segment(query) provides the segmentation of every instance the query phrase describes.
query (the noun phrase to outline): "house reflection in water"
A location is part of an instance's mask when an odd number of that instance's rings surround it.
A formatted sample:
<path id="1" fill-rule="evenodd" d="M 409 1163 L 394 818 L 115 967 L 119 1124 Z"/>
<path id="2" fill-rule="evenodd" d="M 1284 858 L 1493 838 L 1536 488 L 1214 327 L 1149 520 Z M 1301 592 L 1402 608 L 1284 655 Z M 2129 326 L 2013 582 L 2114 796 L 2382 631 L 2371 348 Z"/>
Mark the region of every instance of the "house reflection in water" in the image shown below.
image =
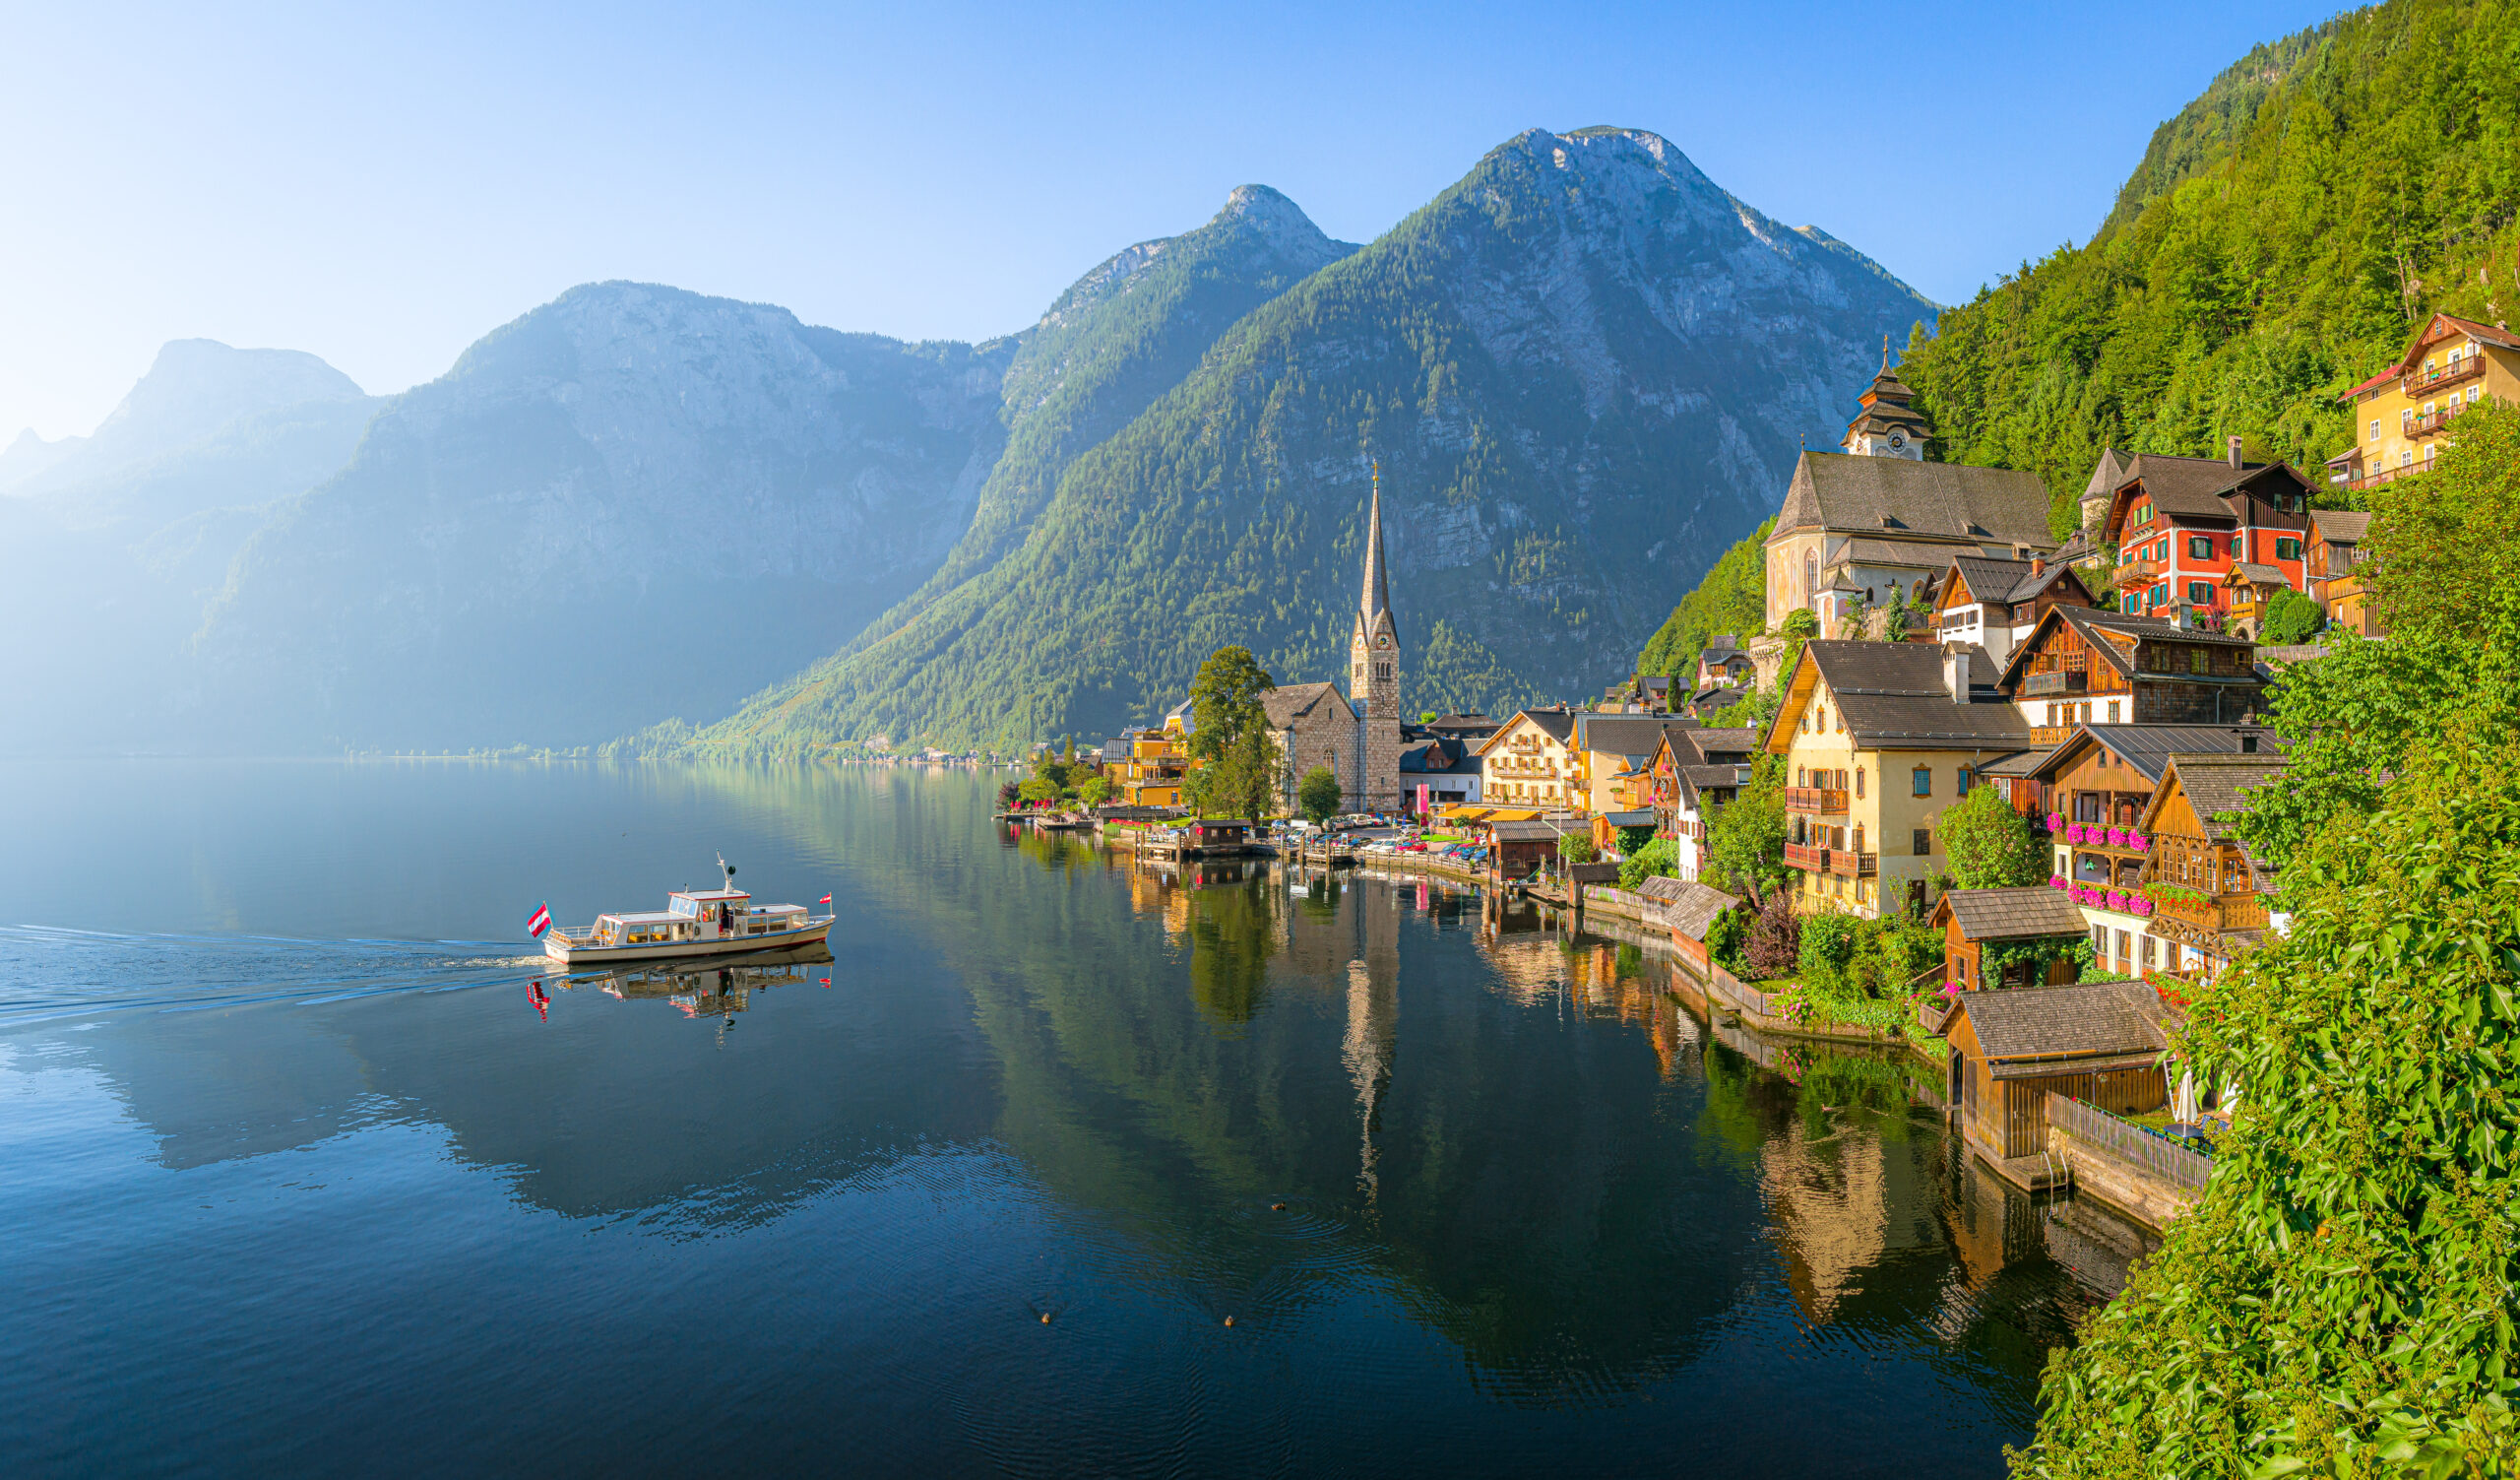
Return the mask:
<path id="1" fill-rule="evenodd" d="M 813 967 L 829 964 L 834 959 L 827 950 L 770 952 L 736 963 L 696 968 L 686 963 L 662 962 L 644 968 L 618 968 L 604 972 L 555 979 L 551 984 L 564 990 L 591 989 L 623 1000 L 662 998 L 671 1002 L 689 1016 L 728 1016 L 746 1010 L 751 993 L 781 986 L 797 985 L 814 979 Z"/>

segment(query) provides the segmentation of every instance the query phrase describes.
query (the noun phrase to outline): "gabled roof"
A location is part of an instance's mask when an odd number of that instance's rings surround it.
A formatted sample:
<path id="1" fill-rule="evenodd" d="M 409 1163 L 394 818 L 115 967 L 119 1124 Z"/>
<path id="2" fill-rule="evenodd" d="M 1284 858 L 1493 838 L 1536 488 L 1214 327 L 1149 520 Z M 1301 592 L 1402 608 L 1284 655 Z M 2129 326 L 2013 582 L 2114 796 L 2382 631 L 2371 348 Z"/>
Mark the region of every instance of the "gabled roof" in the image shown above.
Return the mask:
<path id="1" fill-rule="evenodd" d="M 2226 583 L 2235 578 L 2246 581 L 2253 585 L 2289 585 L 2289 579 L 2282 570 L 2272 566 L 2254 562 L 2235 561 L 2226 576 Z"/>
<path id="2" fill-rule="evenodd" d="M 1564 835 L 1583 832 L 1583 827 L 1578 824 L 1543 818 L 1530 820 L 1499 820 L 1490 824 L 1493 837 L 1498 841 L 1550 841 Z"/>
<path id="3" fill-rule="evenodd" d="M 2003 470 L 1807 450 L 1799 459 L 1770 539 L 1815 528 L 1904 542 L 1995 543 L 2049 548 L 2047 490 L 2036 475 Z"/>
<path id="4" fill-rule="evenodd" d="M 1267 725 L 1276 730 L 1287 730 L 1297 719 L 1312 712 L 1326 699 L 1344 709 L 1345 703 L 1334 683 L 1314 682 L 1279 686 L 1261 695 Z"/>
<path id="5" fill-rule="evenodd" d="M 1706 727 L 1689 730 L 1688 737 L 1699 756 L 1709 763 L 1715 763 L 1720 756 L 1736 755 L 1745 759 L 1759 750 L 1759 730 L 1748 727 Z"/>
<path id="6" fill-rule="evenodd" d="M 2287 762 L 2283 756 L 2175 752 L 2168 758 L 2166 784 L 2158 786 L 2140 823 L 2145 831 L 2153 831 L 2158 813 L 2175 786 L 2213 840 L 2232 841 L 2231 819 L 2248 810 L 2248 793 L 2285 770 Z"/>
<path id="7" fill-rule="evenodd" d="M 1577 746 L 1589 752 L 1650 758 L 1660 746 L 1666 730 L 1677 727 L 1666 717 L 1645 715 L 1613 715 L 1582 713 L 1575 716 L 1574 736 Z"/>
<path id="8" fill-rule="evenodd" d="M 2228 462 L 2205 459 L 2180 459 L 2174 468 L 2168 459 L 2139 461 L 2138 478 L 2120 485 L 2102 524 L 2103 535 L 2113 538 L 2123 527 L 2124 513 L 2137 502 L 2147 502 L 2175 520 L 2194 523 L 2238 525 L 2242 511 L 2230 497 L 2262 481 L 2286 480 L 2306 498 L 2318 485 L 2287 463 L 2245 463 L 2236 470 Z M 2162 465 L 2147 473 L 2143 469 L 2156 461 Z"/>
<path id="9" fill-rule="evenodd" d="M 2185 629 L 2163 618 L 2136 615 L 2104 609 L 2091 609 L 2059 605 L 2048 609 L 2027 636 L 2015 648 L 1996 681 L 1998 688 L 2008 693 L 2016 686 L 2022 672 L 2054 623 L 2070 623 L 2082 633 L 2087 649 L 2102 656 L 2119 675 L 2133 676 L 2135 670 L 2129 650 L 2095 634 L 2106 632 L 2139 640 L 2152 639 L 2212 646 L 2250 647 L 2248 640 L 2225 634 Z"/>
<path id="10" fill-rule="evenodd" d="M 2335 510 L 2312 510 L 2309 517 L 2320 539 L 2332 544 L 2359 545 L 2366 535 L 2371 516 L 2367 512 Z"/>
<path id="11" fill-rule="evenodd" d="M 1554 740 L 1564 744 L 1573 736 L 1577 717 L 1573 711 L 1560 707 L 1522 710 L 1480 741 L 1477 753 L 1484 755 L 1493 744 L 1522 721 L 1528 721 Z"/>
<path id="12" fill-rule="evenodd" d="M 2081 912 L 2064 891 L 2044 885 L 2015 887 L 1947 890 L 1941 897 L 1932 917 L 1938 922 L 1946 918 L 1958 922 L 1964 939 L 1979 940 L 2086 934 L 2089 927 Z"/>
<path id="13" fill-rule="evenodd" d="M 2161 1024 L 2163 1008 L 2156 991 L 2141 982 L 2110 982 L 1962 993 L 1955 1001 L 1956 1010 L 1967 1015 L 1986 1061 L 2069 1061 L 2108 1057 L 2158 1055 L 2169 1046 Z"/>
<path id="14" fill-rule="evenodd" d="M 1705 809 L 1705 794 L 1709 792 L 1734 792 L 1743 784 L 1740 777 L 1743 764 L 1711 764 L 1682 766 L 1678 769 L 1677 778 L 1687 806 L 1702 813 Z"/>
<path id="15" fill-rule="evenodd" d="M 1673 931 L 1693 940 L 1702 940 L 1716 917 L 1739 906 L 1740 900 L 1702 882 L 1662 878 L 1646 879 L 1639 890 L 1649 901 L 1646 913 L 1649 921 Z"/>
<path id="16" fill-rule="evenodd" d="M 1402 750 L 1399 762 L 1399 770 L 1407 774 L 1445 775 L 1479 775 L 1481 769 L 1480 762 L 1461 739 L 1449 737 L 1439 737 L 1423 744 Z"/>
<path id="17" fill-rule="evenodd" d="M 2045 759 L 2027 774 L 2049 782 L 2062 775 L 2095 747 L 2103 747 L 2157 787 L 2173 755 L 2184 753 L 2227 753 L 2236 756 L 2277 755 L 2280 741 L 2273 732 L 2259 727 L 2193 725 L 2106 725 L 2078 727 L 2066 740 L 2047 752 Z M 2243 751 L 2243 746 L 2254 742 L 2255 751 Z"/>
<path id="18" fill-rule="evenodd" d="M 1943 650 L 1937 645 L 1814 639 L 1805 644 L 1802 659 L 1789 682 L 1789 693 L 1801 689 L 1800 670 L 1807 663 L 1826 685 L 1855 741 L 1860 748 L 1991 749 L 2010 751 L 2029 746 L 2029 723 L 2012 704 L 1995 701 L 1992 689 L 1981 690 L 1981 676 L 1993 674 L 1994 665 L 1982 648 L 1968 647 L 1974 701 L 1958 704 L 1950 698 L 1943 679 Z M 1790 703 L 1780 709 L 1768 734 L 1771 747 L 1799 708 Z"/>

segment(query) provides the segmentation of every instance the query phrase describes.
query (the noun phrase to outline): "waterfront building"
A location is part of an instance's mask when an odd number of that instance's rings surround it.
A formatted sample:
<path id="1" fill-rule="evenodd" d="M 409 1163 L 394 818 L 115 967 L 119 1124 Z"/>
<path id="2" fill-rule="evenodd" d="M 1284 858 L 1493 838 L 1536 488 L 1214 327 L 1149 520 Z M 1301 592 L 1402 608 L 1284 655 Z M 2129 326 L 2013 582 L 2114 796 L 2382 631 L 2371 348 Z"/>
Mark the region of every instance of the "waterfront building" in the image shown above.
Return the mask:
<path id="1" fill-rule="evenodd" d="M 1481 764 L 1481 799 L 1486 804 L 1572 810 L 1578 787 L 1571 743 L 1577 719 L 1572 711 L 1558 707 L 1521 711 L 1479 744 L 1477 752 Z"/>
<path id="2" fill-rule="evenodd" d="M 2176 624 L 2164 618 L 2066 606 L 2048 609 L 1993 680 L 2003 699 L 2016 706 L 2031 729 L 2031 744 L 2046 746 L 2060 743 L 2078 725 L 2229 725 L 2247 722 L 2263 709 L 2265 681 L 2248 639 Z"/>
<path id="3" fill-rule="evenodd" d="M 1945 936 L 1944 982 L 1965 992 L 2068 984 L 2078 978 L 2072 956 L 2089 930 L 2078 908 L 2059 891 L 2044 886 L 1947 890 L 1935 905 L 1928 923 Z"/>
<path id="4" fill-rule="evenodd" d="M 1162 727 L 1126 732 L 1102 744 L 1101 771 L 1111 788 L 1111 803 L 1134 807 L 1176 807 L 1184 804 L 1183 784 L 1192 763 L 1187 746 L 1186 713 L 1176 709 Z"/>
<path id="5" fill-rule="evenodd" d="M 1351 810 L 1395 813 L 1401 809 L 1400 646 L 1391 609 L 1379 504 L 1379 470 L 1375 467 L 1368 512 L 1362 590 L 1350 643 L 1350 698 L 1356 722 L 1355 753 L 1358 763 L 1349 802 Z"/>
<path id="6" fill-rule="evenodd" d="M 2267 903 L 2274 882 L 2271 871 L 2249 854 L 2232 827 L 2248 808 L 2250 792 L 2283 771 L 2283 757 L 2262 753 L 2176 753 L 2168 758 L 2163 779 L 2137 823 L 2149 843 L 2140 879 L 2152 907 L 2151 931 L 2177 954 L 2157 968 L 2161 974 L 2198 980 L 2216 975 L 2236 955 L 2256 943 L 2275 920 Z"/>
<path id="7" fill-rule="evenodd" d="M 2123 1116 L 2160 1109 L 2168 1100 L 2168 1079 L 2160 1065 L 2174 1013 L 2149 986 L 2139 982 L 2104 982 L 2012 991 L 1970 992 L 1959 995 L 1944 1033 L 1950 1047 L 1948 1090 L 1965 1142 L 2015 1182 L 2038 1186 L 2052 1177 L 2018 1164 L 2048 1151 L 2046 1096 L 2051 1092 Z"/>
<path id="8" fill-rule="evenodd" d="M 2354 407 L 2356 441 L 2351 448 L 2326 461 L 2331 481 L 2357 490 L 2430 470 L 2456 416 L 2491 395 L 2508 402 L 2520 401 L 2520 337 L 2502 325 L 2487 325 L 2437 312 L 2418 331 L 2399 360 L 2343 394 L 2340 399 Z"/>
<path id="9" fill-rule="evenodd" d="M 2031 746 L 2030 729 L 2018 710 L 1988 686 L 1992 662 L 1974 646 L 1817 640 L 1805 644 L 1762 742 L 1767 752 L 1785 757 L 1788 838 L 1785 863 L 1796 873 L 1795 905 L 1800 911 L 1846 910 L 1870 919 L 1901 909 L 1922 915 L 1946 870 L 1938 819 L 1944 806 L 1966 795 L 1981 768 Z"/>

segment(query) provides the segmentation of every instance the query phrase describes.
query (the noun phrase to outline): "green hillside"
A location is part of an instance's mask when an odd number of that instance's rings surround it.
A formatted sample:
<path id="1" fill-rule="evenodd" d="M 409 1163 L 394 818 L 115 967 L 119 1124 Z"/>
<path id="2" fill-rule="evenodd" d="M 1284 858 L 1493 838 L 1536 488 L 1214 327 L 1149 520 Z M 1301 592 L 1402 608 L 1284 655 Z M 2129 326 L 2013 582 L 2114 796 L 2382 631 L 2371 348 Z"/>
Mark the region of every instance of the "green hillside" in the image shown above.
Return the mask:
<path id="1" fill-rule="evenodd" d="M 1635 671 L 1641 676 L 1693 674 L 1697 658 L 1714 636 L 1732 634 L 1744 639 L 1765 629 L 1765 541 L 1774 524 L 1773 516 L 1720 557 L 1697 587 L 1684 597 L 1642 651 Z"/>
<path id="2" fill-rule="evenodd" d="M 2251 51 L 2160 130 L 2093 242 L 2054 253 L 1944 315 L 1935 338 L 1917 337 L 1903 365 L 1951 461 L 2037 471 L 2055 492 L 2058 533 L 2073 527 L 2074 503 L 2103 446 L 2208 455 L 2236 433 L 2255 451 L 2310 468 L 2350 444 L 2350 417 L 2336 396 L 2396 357 L 2415 327 L 2436 310 L 2492 323 L 2520 315 L 2520 7 L 2507 0 L 2392 0 Z"/>
<path id="3" fill-rule="evenodd" d="M 1380 459 L 1410 709 L 1509 706 L 1530 697 L 1576 693 L 1624 673 L 1671 600 L 1771 506 L 1799 437 L 1834 430 L 1884 331 L 1904 336 L 1932 306 L 1826 233 L 1778 226 L 1718 188 L 1660 138 L 1627 130 L 1533 131 L 1492 152 L 1464 179 L 1371 246 L 1325 268 L 1233 325 L 1181 383 L 1063 470 L 1044 507 L 985 569 L 976 557 L 858 642 L 698 737 L 702 749 L 792 753 L 868 738 L 1008 748 L 1034 737 L 1095 733 L 1153 716 L 1179 697 L 1201 658 L 1228 642 L 1250 646 L 1281 682 L 1335 676 L 1343 668 L 1371 459 Z"/>

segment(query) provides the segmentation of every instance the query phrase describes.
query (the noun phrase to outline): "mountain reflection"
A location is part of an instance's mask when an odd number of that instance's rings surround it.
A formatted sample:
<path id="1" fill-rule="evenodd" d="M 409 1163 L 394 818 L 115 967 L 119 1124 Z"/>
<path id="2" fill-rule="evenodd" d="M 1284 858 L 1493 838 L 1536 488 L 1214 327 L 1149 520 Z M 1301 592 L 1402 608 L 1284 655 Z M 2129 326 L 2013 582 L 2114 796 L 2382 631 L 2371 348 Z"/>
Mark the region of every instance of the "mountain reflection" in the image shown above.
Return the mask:
<path id="1" fill-rule="evenodd" d="M 111 1025 L 82 1042 L 175 1167 L 271 1153 L 388 1119 L 442 1125 L 454 1154 L 504 1179 L 526 1205 L 702 1236 L 754 1226 L 877 1171 L 949 1149 L 1003 1149 L 1067 1211 L 1126 1234 L 1145 1271 L 1246 1322 L 1322 1311 L 1364 1293 L 1389 1299 L 1456 1347 L 1490 1396 L 1535 1405 L 1615 1399 L 1701 1360 L 1774 1291 L 1800 1326 L 1831 1339 L 1915 1345 L 1957 1365 L 1996 1356 L 2024 1405 L 2041 1351 L 2110 1291 L 2145 1239 L 2094 1209 L 2036 1207 L 1955 1155 L 1937 1113 L 1912 1103 L 1905 1065 L 1861 1053 L 1767 1044 L 1683 1005 L 1668 958 L 1633 941 L 1560 935 L 1531 912 L 1492 918 L 1475 896 L 1414 883 L 1293 877 L 1264 861 L 1148 869 L 1067 837 L 990 836 L 987 790 L 965 779 L 691 767 L 680 782 L 750 830 L 747 855 L 821 876 L 846 869 L 833 960 L 646 968 L 559 980 L 547 1024 L 500 992 L 394 995 L 281 1012 L 244 1008 Z M 699 1033 L 659 999 L 722 1023 Z"/>

